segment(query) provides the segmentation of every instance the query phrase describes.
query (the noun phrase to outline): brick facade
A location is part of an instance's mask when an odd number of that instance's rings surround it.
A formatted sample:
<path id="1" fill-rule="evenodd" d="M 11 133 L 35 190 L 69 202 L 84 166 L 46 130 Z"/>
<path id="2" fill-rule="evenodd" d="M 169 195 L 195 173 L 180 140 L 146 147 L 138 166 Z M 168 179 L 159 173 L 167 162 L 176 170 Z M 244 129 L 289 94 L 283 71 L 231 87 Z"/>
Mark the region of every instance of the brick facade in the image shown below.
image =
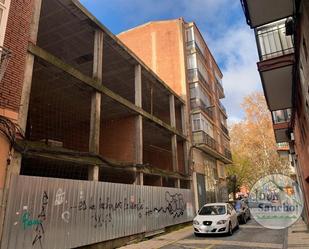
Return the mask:
<path id="1" fill-rule="evenodd" d="M 29 38 L 31 18 L 32 14 L 32 8 L 33 0 L 12 0 L 8 17 L 5 39 L 4 40 L 4 47 L 12 51 L 12 56 L 9 62 L 3 79 L 0 85 L 0 108 L 6 108 L 18 112 L 19 110 L 22 87 L 23 81 L 27 48 Z"/>

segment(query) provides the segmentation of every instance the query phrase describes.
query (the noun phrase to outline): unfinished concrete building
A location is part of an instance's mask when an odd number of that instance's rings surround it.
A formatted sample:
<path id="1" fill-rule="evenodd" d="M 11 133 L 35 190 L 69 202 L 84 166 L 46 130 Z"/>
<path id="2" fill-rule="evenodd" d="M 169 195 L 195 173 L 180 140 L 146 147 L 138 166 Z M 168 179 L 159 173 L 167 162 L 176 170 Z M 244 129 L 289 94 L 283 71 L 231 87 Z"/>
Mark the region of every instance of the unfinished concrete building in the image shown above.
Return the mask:
<path id="1" fill-rule="evenodd" d="M 49 176 L 84 179 L 91 178 L 106 181 L 151 185 L 176 187 L 189 185 L 184 146 L 186 138 L 183 132 L 184 123 L 183 118 L 184 102 L 139 59 L 100 23 L 76 2 L 51 0 L 42 2 L 42 6 L 36 44 L 29 43 L 27 55 L 34 58 L 32 79 L 25 83 L 31 84 L 31 91 L 25 99 L 29 99 L 29 108 L 20 119 L 24 119 L 25 139 L 20 147 L 23 157 L 21 168 L 21 174 Z M 80 164 L 80 167 L 71 166 L 72 162 Z M 30 62 L 25 67 L 32 67 Z"/>
<path id="2" fill-rule="evenodd" d="M 1 201 L 5 202 L 10 184 L 9 180 L 12 175 L 21 175 L 84 180 L 190 189 L 191 176 L 189 172 L 185 115 L 185 102 L 129 49 L 76 0 L 36 0 L 30 1 L 13 0 L 11 6 L 4 42 L 4 46 L 11 50 L 13 54 L 1 86 L 1 108 L 8 113 L 13 113 L 17 123 L 24 132 L 14 144 L 14 153 L 1 150 L 1 157 L 9 160 L 1 161 L 1 175 L 8 177 L 2 179 Z M 1 136 L 2 145 L 8 142 Z M 1 212 L 3 222 L 4 208 Z"/>

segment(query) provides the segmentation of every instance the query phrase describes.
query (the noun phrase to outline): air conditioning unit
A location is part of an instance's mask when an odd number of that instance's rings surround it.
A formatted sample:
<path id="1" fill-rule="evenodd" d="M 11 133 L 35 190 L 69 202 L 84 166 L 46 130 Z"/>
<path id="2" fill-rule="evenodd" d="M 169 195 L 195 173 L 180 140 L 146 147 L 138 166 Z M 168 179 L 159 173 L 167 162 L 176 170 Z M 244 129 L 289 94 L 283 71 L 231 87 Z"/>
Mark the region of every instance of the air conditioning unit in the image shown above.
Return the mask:
<path id="1" fill-rule="evenodd" d="M 291 131 L 290 136 L 292 141 L 295 141 L 294 133 L 292 132 Z"/>
<path id="2" fill-rule="evenodd" d="M 286 36 L 290 36 L 294 34 L 295 29 L 294 20 L 292 17 L 288 17 L 290 18 L 287 18 L 285 24 L 286 32 Z"/>

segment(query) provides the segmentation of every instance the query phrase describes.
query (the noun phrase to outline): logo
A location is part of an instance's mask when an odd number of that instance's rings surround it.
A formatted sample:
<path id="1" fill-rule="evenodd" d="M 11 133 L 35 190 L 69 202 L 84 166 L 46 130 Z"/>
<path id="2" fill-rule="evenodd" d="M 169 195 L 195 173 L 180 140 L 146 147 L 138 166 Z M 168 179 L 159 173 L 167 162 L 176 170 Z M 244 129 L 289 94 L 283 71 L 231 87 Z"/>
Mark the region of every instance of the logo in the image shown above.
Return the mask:
<path id="1" fill-rule="evenodd" d="M 249 194 L 249 208 L 254 219 L 261 225 L 267 228 L 274 229 L 281 229 L 289 227 L 298 220 L 301 215 L 303 209 L 304 203 L 301 190 L 298 184 L 294 180 L 287 176 L 279 174 L 273 174 L 262 178 L 255 183 Z"/>

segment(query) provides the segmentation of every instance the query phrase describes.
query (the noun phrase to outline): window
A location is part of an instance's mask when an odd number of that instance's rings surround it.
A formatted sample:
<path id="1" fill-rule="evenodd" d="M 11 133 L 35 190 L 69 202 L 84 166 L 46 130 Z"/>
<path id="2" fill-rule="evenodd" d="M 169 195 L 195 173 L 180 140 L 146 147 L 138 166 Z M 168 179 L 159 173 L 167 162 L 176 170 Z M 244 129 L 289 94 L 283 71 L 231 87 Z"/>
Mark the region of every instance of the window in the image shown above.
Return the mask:
<path id="1" fill-rule="evenodd" d="M 197 65 L 196 54 L 190 54 L 187 58 L 187 65 L 188 69 L 192 69 L 197 68 Z"/>
<path id="2" fill-rule="evenodd" d="M 284 109 L 286 110 L 281 110 L 273 111 L 273 115 L 274 123 L 278 123 L 287 122 L 290 120 L 291 116 L 291 109 Z"/>
<path id="3" fill-rule="evenodd" d="M 203 131 L 209 135 L 209 136 L 213 138 L 214 134 L 213 129 L 213 125 L 200 113 L 192 115 L 192 130 L 195 131 Z"/>
<path id="4" fill-rule="evenodd" d="M 186 34 L 187 42 L 193 41 L 194 39 L 194 32 L 193 27 L 189 27 L 186 31 Z"/>
<path id="5" fill-rule="evenodd" d="M 279 56 L 290 53 L 294 51 L 292 37 L 290 36 L 286 36 L 285 31 L 285 23 L 286 19 L 284 19 L 279 21 L 268 24 L 258 28 L 257 32 L 259 45 L 261 53 L 262 59 L 263 60 Z"/>
<path id="6" fill-rule="evenodd" d="M 215 73 L 215 77 L 218 84 L 222 86 L 222 80 L 218 74 L 217 73 L 216 71 Z"/>
<path id="7" fill-rule="evenodd" d="M 10 0 L 0 0 L 0 46 L 3 46 L 5 33 L 6 29 L 8 15 L 10 3 Z"/>
<path id="8" fill-rule="evenodd" d="M 209 96 L 202 88 L 198 83 L 195 83 L 190 85 L 190 99 L 199 99 L 205 107 L 207 107 L 211 106 L 210 102 L 210 98 Z"/>
<path id="9" fill-rule="evenodd" d="M 201 61 L 200 57 L 198 57 L 197 63 L 197 67 L 200 73 L 206 82 L 208 83 L 209 81 L 208 73 L 205 66 Z"/>
<path id="10" fill-rule="evenodd" d="M 215 205 L 211 206 L 205 206 L 200 210 L 199 215 L 224 215 L 226 212 L 225 206 L 223 205 Z"/>

